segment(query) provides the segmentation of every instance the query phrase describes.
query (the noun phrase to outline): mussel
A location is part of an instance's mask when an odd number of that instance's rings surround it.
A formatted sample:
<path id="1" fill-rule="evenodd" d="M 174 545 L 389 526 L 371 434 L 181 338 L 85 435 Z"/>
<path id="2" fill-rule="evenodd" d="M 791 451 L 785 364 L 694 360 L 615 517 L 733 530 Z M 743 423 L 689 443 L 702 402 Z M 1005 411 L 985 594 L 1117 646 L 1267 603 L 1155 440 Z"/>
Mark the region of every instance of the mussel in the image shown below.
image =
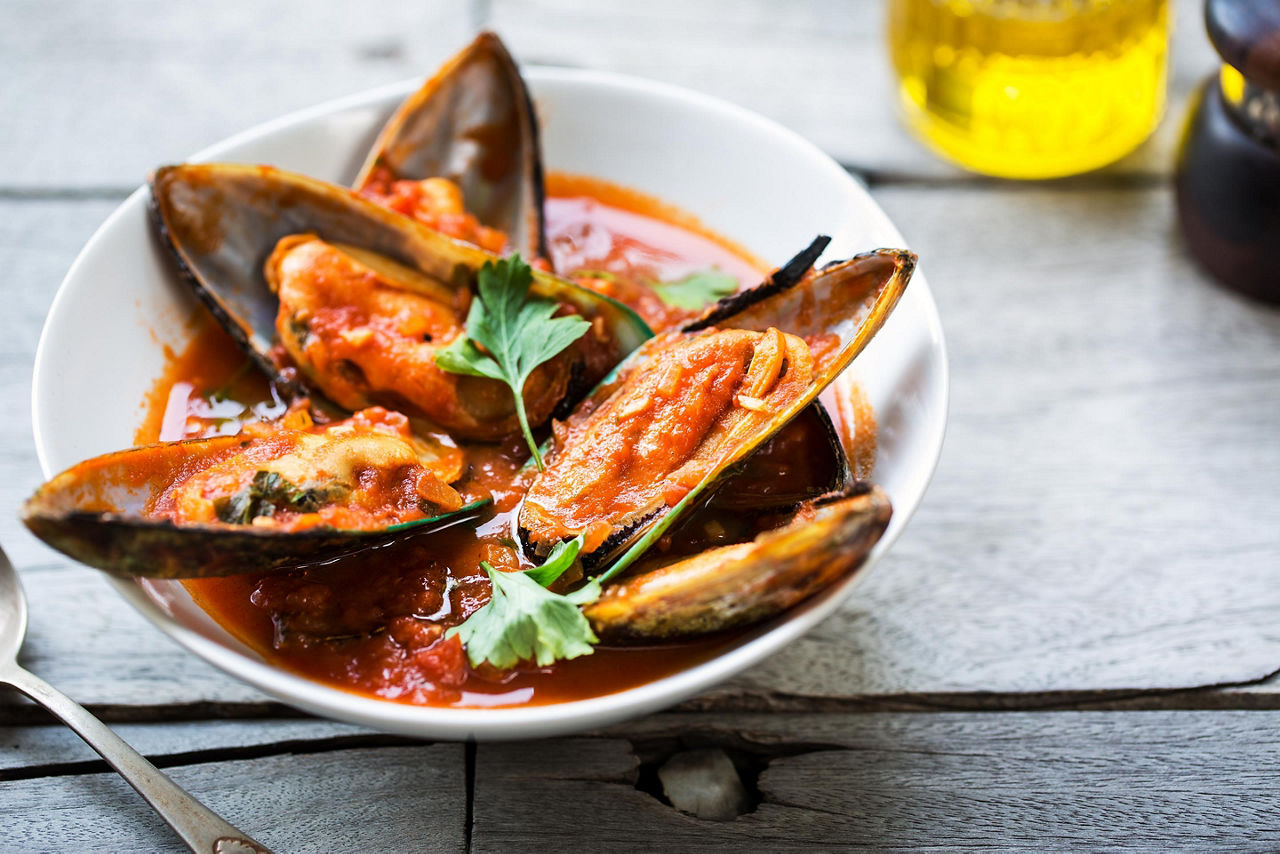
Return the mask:
<path id="1" fill-rule="evenodd" d="M 374 408 L 326 425 L 313 425 L 304 413 L 291 414 L 281 425 L 251 424 L 239 435 L 154 444 L 104 455 L 79 463 L 46 482 L 23 507 L 22 518 L 29 529 L 48 544 L 79 561 L 120 576 L 167 578 L 264 572 L 316 563 L 411 535 L 419 535 L 476 519 L 488 499 L 467 503 L 447 482 L 457 477 L 456 460 L 441 457 L 413 437 L 405 417 Z"/>
<path id="2" fill-rule="evenodd" d="M 547 258 L 543 211 L 544 186 L 535 109 L 515 62 L 495 33 L 483 32 L 402 103 L 381 131 L 354 184 L 358 192 L 493 251 L 506 247 L 529 258 Z M 467 224 L 467 216 L 474 216 L 483 229 L 477 234 Z"/>
<path id="3" fill-rule="evenodd" d="M 859 483 L 842 492 L 828 494 L 803 502 L 784 525 L 762 532 L 750 541 L 708 549 L 692 556 L 675 559 L 643 559 L 635 566 L 633 575 L 606 587 L 602 596 L 583 610 L 601 640 L 613 643 L 653 642 L 703 635 L 757 622 L 789 609 L 859 567 L 890 522 L 891 504 L 881 488 Z"/>
<path id="4" fill-rule="evenodd" d="M 681 330 L 660 334 L 637 351 L 556 430 L 546 470 L 532 482 L 519 516 L 520 534 L 528 549 L 542 555 L 560 541 L 582 534 L 584 566 L 613 575 L 638 559 L 685 512 L 809 405 L 850 363 L 887 319 L 913 272 L 916 256 L 904 250 L 880 250 L 829 265 L 811 276 L 777 275 L 760 287 L 726 298 Z"/>
<path id="5" fill-rule="evenodd" d="M 881 489 L 853 481 L 827 495 L 801 499 L 779 524 L 768 525 L 753 538 L 683 556 L 663 554 L 678 521 L 717 500 L 716 490 L 727 486 L 762 446 L 804 413 L 818 412 L 816 397 L 858 355 L 887 319 L 910 279 L 917 259 L 906 250 L 880 250 L 828 265 L 815 274 L 807 274 L 813 254 L 826 246 L 822 238 L 760 286 L 724 299 L 682 329 L 650 340 L 582 403 L 566 425 L 558 427 L 546 470 L 533 482 L 519 513 L 519 533 L 528 550 L 541 553 L 563 539 L 582 536 L 582 565 L 606 584 L 601 598 L 583 609 L 598 636 L 613 643 L 657 642 L 709 633 L 757 622 L 792 607 L 860 566 L 889 523 L 891 504 Z M 777 511 L 748 504 L 737 513 Z"/>
<path id="6" fill-rule="evenodd" d="M 429 347 L 409 344 L 446 344 L 459 333 L 477 271 L 494 256 L 329 184 L 266 167 L 209 164 L 160 168 L 151 176 L 153 218 L 184 278 L 267 375 L 303 400 L 303 385 L 318 388 L 343 409 L 382 412 L 381 403 L 418 417 L 416 435 L 403 415 L 386 413 L 403 435 L 393 440 L 387 429 L 363 430 L 364 412 L 336 424 L 313 426 L 304 409 L 291 416 L 307 418 L 306 425 L 249 425 L 241 436 L 152 445 L 88 460 L 51 479 L 24 506 L 23 520 L 40 538 L 79 560 L 121 576 L 190 577 L 291 568 L 477 518 L 484 501 L 467 503 L 448 485 L 461 475 L 461 453 L 437 427 L 466 438 L 495 439 L 514 429 L 510 392 L 489 379 L 438 375 Z M 546 419 L 568 394 L 581 393 L 651 334 L 647 327 L 626 307 L 547 274 L 535 273 L 534 291 L 593 322 L 578 347 L 525 384 L 526 402 L 535 423 Z M 326 342 L 332 358 L 324 364 L 308 341 L 323 338 L 325 288 L 338 290 L 336 312 L 348 322 Z M 427 376 L 421 393 L 375 381 L 378 358 Z M 369 506 L 362 515 L 350 512 L 373 482 L 389 479 L 392 513 Z M 170 512 L 174 495 L 207 487 L 208 495 L 179 504 L 203 507 L 203 514 Z M 276 349 L 277 341 L 307 379 L 300 384 Z M 364 318 L 349 321 L 361 298 L 369 301 Z M 306 523 L 279 524 L 282 517 L 305 517 Z M 373 360 L 360 361 L 362 340 Z"/>
<path id="7" fill-rule="evenodd" d="M 279 342 L 301 371 L 306 384 L 349 411 L 378 404 L 424 417 L 460 438 L 493 440 L 516 430 L 514 403 L 508 390 L 495 380 L 446 374 L 433 363 L 434 351 L 460 334 L 477 272 L 494 256 L 324 182 L 267 167 L 206 163 L 159 168 L 151 178 L 154 221 L 189 284 L 268 375 L 287 384 L 293 381 L 273 348 Z M 536 270 L 533 294 L 555 300 L 593 323 L 593 329 L 525 386 L 525 402 L 534 423 L 544 422 L 567 395 L 580 395 L 651 334 L 630 308 Z"/>

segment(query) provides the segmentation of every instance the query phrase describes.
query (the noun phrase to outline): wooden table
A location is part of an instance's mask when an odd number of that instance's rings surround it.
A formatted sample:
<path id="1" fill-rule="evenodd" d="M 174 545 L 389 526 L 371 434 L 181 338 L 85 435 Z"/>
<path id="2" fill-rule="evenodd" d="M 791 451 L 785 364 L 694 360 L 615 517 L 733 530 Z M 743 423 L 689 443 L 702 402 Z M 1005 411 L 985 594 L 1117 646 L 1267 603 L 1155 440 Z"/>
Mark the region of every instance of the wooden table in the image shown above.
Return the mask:
<path id="1" fill-rule="evenodd" d="M 1280 847 L 1276 776 L 1280 768 L 1280 440 L 1280 314 L 1217 289 L 1188 259 L 1175 231 L 1168 172 L 1190 90 L 1215 66 L 1193 1 L 1179 2 L 1169 113 L 1154 141 L 1116 167 L 1071 181 L 1018 185 L 964 175 L 923 152 L 894 121 L 879 2 L 473 0 L 455 3 L 174 3 L 11 0 L 0 9 L 0 288 L 0 382 L 8 405 L 0 421 L 0 538 L 22 572 L 33 614 L 24 663 L 92 708 L 199 797 L 278 851 L 708 848 L 873 847 L 1209 849 Z M 479 26 L 496 27 L 524 62 L 608 68 L 680 83 L 762 111 L 819 143 L 865 181 L 923 259 L 941 308 L 953 366 L 953 398 L 947 447 L 925 502 L 896 547 L 843 610 L 799 643 L 730 682 L 661 715 L 573 738 L 512 744 L 424 744 L 306 717 L 219 673 L 162 638 L 92 573 L 41 547 L 15 521 L 18 504 L 39 482 L 27 405 L 34 345 L 54 290 L 82 243 L 150 168 L 286 111 L 431 70 Z M 162 823 L 74 737 L 29 703 L 0 698 L 0 850 L 178 850 Z M 655 769 L 675 753 L 718 746 L 736 760 L 757 807 L 732 822 L 707 821 L 678 812 L 656 797 Z"/>

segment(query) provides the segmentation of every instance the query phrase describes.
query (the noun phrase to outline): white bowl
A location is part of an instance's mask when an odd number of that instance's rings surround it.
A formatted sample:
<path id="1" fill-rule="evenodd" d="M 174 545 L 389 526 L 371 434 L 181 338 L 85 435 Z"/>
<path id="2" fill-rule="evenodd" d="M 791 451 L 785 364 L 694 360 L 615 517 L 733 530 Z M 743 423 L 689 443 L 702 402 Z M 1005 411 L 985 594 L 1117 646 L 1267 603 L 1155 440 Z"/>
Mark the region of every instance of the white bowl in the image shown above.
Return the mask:
<path id="1" fill-rule="evenodd" d="M 861 185 L 826 155 L 796 134 L 741 108 L 675 87 L 606 73 L 531 68 L 525 71 L 540 112 L 547 168 L 596 176 L 649 193 L 694 214 L 710 227 L 773 263 L 783 262 L 819 232 L 834 238 L 825 258 L 841 258 L 869 248 L 903 246 L 903 239 Z M 37 451 L 46 477 L 92 455 L 129 446 L 142 416 L 140 403 L 163 369 L 166 346 L 181 351 L 199 306 L 178 282 L 147 221 L 145 189 L 139 189 L 110 216 L 78 256 L 54 300 L 38 347 L 33 385 L 33 414 Z M 615 694 L 553 705 L 491 709 L 418 707 L 363 697 L 303 678 L 270 665 L 208 617 L 177 582 L 113 582 L 122 595 L 161 630 L 195 654 L 281 700 L 311 712 L 388 731 L 429 738 L 524 738 L 584 729 L 663 708 L 727 678 L 792 642 L 840 606 L 865 574 L 865 569 L 710 660 L 674 675 Z M 947 364 L 940 323 L 924 275 L 918 271 L 894 315 L 846 376 L 861 382 L 879 418 L 879 453 L 876 478 L 894 501 L 893 521 L 866 563 L 871 566 L 896 540 L 921 499 L 942 447 L 948 392 Z M 201 152 L 192 160 L 228 160 L 266 163 L 343 183 L 349 183 L 379 127 L 402 98 L 421 83 L 415 79 L 312 108 L 247 131 Z"/>

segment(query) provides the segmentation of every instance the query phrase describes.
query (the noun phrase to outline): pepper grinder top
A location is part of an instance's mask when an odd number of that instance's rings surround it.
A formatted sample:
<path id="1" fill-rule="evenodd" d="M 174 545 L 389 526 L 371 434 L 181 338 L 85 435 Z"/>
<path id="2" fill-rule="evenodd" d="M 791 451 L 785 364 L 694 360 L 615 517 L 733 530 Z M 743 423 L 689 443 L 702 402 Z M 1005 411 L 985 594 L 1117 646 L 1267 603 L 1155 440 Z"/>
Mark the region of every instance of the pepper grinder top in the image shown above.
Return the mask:
<path id="1" fill-rule="evenodd" d="M 1208 0 L 1206 7 L 1206 25 L 1212 43 L 1227 65 L 1239 78 L 1240 93 L 1228 103 L 1253 133 L 1274 145 L 1280 141 L 1280 3 L 1263 0 Z"/>
<path id="2" fill-rule="evenodd" d="M 1213 45 L 1226 63 L 1217 78 L 1206 82 L 1190 116 L 1179 153 L 1175 185 L 1181 226 L 1191 249 L 1201 263 L 1224 284 L 1268 302 L 1280 303 L 1280 3 L 1270 0 L 1206 0 L 1205 23 Z"/>

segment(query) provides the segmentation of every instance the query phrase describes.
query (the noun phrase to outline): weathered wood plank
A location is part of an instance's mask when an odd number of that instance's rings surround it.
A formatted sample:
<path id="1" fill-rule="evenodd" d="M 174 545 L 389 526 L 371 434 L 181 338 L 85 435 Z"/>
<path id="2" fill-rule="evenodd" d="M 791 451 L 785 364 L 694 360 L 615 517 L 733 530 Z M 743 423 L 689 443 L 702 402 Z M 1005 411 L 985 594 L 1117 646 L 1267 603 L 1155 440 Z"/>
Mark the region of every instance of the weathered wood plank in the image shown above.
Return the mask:
<path id="1" fill-rule="evenodd" d="M 58 285 L 81 247 L 118 202 L 100 200 L 17 201 L 0 199 L 0 258 L 5 276 L 0 288 L 5 308 L 0 313 L 0 398 L 8 403 L 0 424 L 0 542 L 17 567 L 49 562 L 54 553 L 30 536 L 17 520 L 19 504 L 43 481 L 34 453 L 31 419 L 31 380 L 34 356 L 43 321 Z M 85 344 L 85 359 L 96 357 L 92 340 Z"/>
<path id="2" fill-rule="evenodd" d="M 177 756 L 214 754 L 231 750 L 258 750 L 279 753 L 291 752 L 299 746 L 307 747 L 310 752 L 337 747 L 348 742 L 371 737 L 386 738 L 361 727 L 310 718 L 271 720 L 177 722 L 114 725 L 113 730 L 138 751 L 155 762 Z M 0 729 L 0 742 L 5 748 L 0 754 L 0 775 L 44 776 L 46 769 L 97 761 L 99 756 L 64 725 L 54 725 L 7 727 Z"/>
<path id="3" fill-rule="evenodd" d="M 209 6 L 145 0 L 113 5 L 108 12 L 92 1 L 50 4 L 32 0 L 14 0 L 0 9 L 0 54 L 7 79 L 0 91 L 0 110 L 7 118 L 0 126 L 0 187 L 134 187 L 158 164 L 177 161 L 222 138 L 292 110 L 414 75 L 426 75 L 470 37 L 475 25 L 469 0 L 416 4 L 382 0 L 357 4 L 319 5 L 301 0 Z"/>
<path id="4" fill-rule="evenodd" d="M 245 832 L 280 852 L 388 851 L 415 850 L 454 852 L 466 848 L 466 777 L 463 745 L 371 748 L 304 755 L 288 755 L 185 766 L 167 770 L 177 782 Z M 4 802 L 5 834 L 0 840 L 0 852 L 52 850 L 63 852 L 138 851 L 185 851 L 174 835 L 121 778 L 110 772 L 0 783 L 0 802 Z"/>
<path id="5" fill-rule="evenodd" d="M 1270 849 L 1279 841 L 1271 782 L 1280 767 L 1279 713 L 1156 712 L 1126 713 L 783 715 L 661 715 L 588 737 L 478 746 L 475 773 L 473 850 L 599 850 L 657 845 L 682 850 L 704 850 L 732 845 L 789 849 L 804 847 L 982 847 L 1044 850 L 1083 845 L 1095 850 Z M 461 745 L 366 748 L 170 767 L 174 778 L 277 850 L 396 850 L 437 845 L 441 851 L 461 849 L 464 778 Z M 140 840 L 140 850 L 175 850 L 161 825 L 114 774 L 74 774 L 0 784 L 11 840 L 22 840 L 14 849 L 115 850 L 125 839 Z M 652 770 L 675 752 L 711 745 L 723 747 L 735 758 L 758 803 L 754 811 L 729 822 L 702 821 L 679 813 L 651 794 Z"/>
<path id="6" fill-rule="evenodd" d="M 608 732 L 609 737 L 478 746 L 471 849 L 478 852 L 519 847 L 553 851 L 603 851 L 655 846 L 678 851 L 924 848 L 1052 850 L 1083 846 L 1093 850 L 1269 850 L 1280 844 L 1272 780 L 1280 767 L 1277 713 L 1150 713 L 781 715 L 735 716 L 664 715 Z M 749 784 L 760 766 L 757 809 L 728 822 L 705 821 L 677 812 L 644 789 L 642 759 L 650 769 L 674 751 L 711 744 L 725 746 L 737 757 Z"/>
<path id="7" fill-rule="evenodd" d="M 953 401 L 947 448 L 926 502 L 902 539 L 845 610 L 779 655 L 710 694 L 703 702 L 732 706 L 755 702 L 793 707 L 814 698 L 842 699 L 977 692 L 1147 691 L 1255 679 L 1280 667 L 1274 571 L 1278 545 L 1270 514 L 1280 488 L 1280 451 L 1270 437 L 1280 416 L 1280 315 L 1217 290 L 1188 264 L 1172 233 L 1170 194 L 1156 187 L 1090 191 L 1061 186 L 1010 189 L 910 186 L 877 190 L 877 196 L 920 252 L 941 306 L 952 355 Z M 112 705 L 262 701 L 260 694 L 193 660 L 145 624 L 91 572 L 66 566 L 2 515 L 0 538 L 17 556 L 47 569 L 25 574 L 33 604 L 28 663 L 84 703 Z M 103 203 L 5 202 L 0 205 L 0 246 L 33 289 L 14 293 L 12 314 L 0 316 L 9 353 L 0 365 L 12 393 L 24 399 L 35 321 L 79 243 L 109 206 Z M 12 509 L 38 480 L 25 415 L 1 420 L 6 450 L 0 457 L 0 496 Z M 65 630 L 70 605 L 80 609 L 73 633 Z M 40 249 L 18 249 L 28 233 Z"/>
<path id="8" fill-rule="evenodd" d="M 1175 672 L 1183 684 L 1253 679 L 1280 668 L 1280 633 L 1271 617 L 1280 603 L 1273 583 L 1278 541 L 1273 509 L 1280 494 L 1280 449 L 1270 437 L 1280 416 L 1280 312 L 1245 302 L 1215 287 L 1187 263 L 1172 227 L 1172 197 L 1164 190 L 1087 192 L 1048 188 L 1001 192 L 885 188 L 876 194 L 920 253 L 940 304 L 951 354 L 952 400 L 946 449 L 923 506 L 907 533 L 842 614 L 733 684 L 731 691 L 838 694 L 867 686 L 910 685 L 913 690 L 1018 690 L 1154 686 Z"/>
<path id="9" fill-rule="evenodd" d="M 102 13 L 99 5 L 83 0 L 52 5 L 28 1 L 6 4 L 0 15 L 0 48 L 11 83 L 0 92 L 0 187 L 51 188 L 136 185 L 155 164 L 173 161 L 248 126 L 302 107 L 431 70 L 483 21 L 508 39 L 522 61 L 609 69 L 684 85 L 747 106 L 794 128 L 845 162 L 876 177 L 953 178 L 962 175 L 915 143 L 894 118 L 894 92 L 883 40 L 883 3 L 877 1 L 809 0 L 780 8 L 766 0 L 719 0 L 692 4 L 671 0 L 642 4 L 613 0 L 588 4 L 558 0 L 455 0 L 423 6 L 385 2 L 329 9 L 294 0 L 262 6 L 238 3 L 234 11 L 212 16 L 204 7 L 143 0 Z M 1171 77 L 1169 114 L 1153 142 L 1114 170 L 1122 173 L 1168 174 L 1186 95 L 1215 66 L 1194 0 L 1177 0 L 1179 24 Z"/>
<path id="10" fill-rule="evenodd" d="M 84 705 L 160 708 L 177 704 L 263 704 L 269 701 L 260 691 L 227 675 L 182 650 L 129 606 L 96 571 L 77 566 L 60 565 L 22 574 L 30 605 L 30 625 L 20 662 Z M 0 690 L 0 720 L 31 721 L 27 700 L 13 692 Z"/>
<path id="11" fill-rule="evenodd" d="M 785 11 L 767 1 L 717 0 L 695 3 L 667 0 L 637 4 L 619 0 L 583 4 L 567 0 L 493 0 L 489 21 L 524 61 L 612 70 L 673 83 L 727 99 L 768 116 L 801 133 L 841 161 L 875 178 L 955 178 L 965 174 L 935 157 L 906 132 L 896 118 L 896 90 L 884 40 L 885 1 L 808 0 L 786 4 Z M 1168 114 L 1152 142 L 1111 170 L 1119 173 L 1163 175 L 1170 173 L 1184 105 L 1192 89 L 1214 69 L 1216 59 L 1203 32 L 1201 4 L 1195 0 L 1176 0 L 1177 23 L 1171 67 Z"/>

